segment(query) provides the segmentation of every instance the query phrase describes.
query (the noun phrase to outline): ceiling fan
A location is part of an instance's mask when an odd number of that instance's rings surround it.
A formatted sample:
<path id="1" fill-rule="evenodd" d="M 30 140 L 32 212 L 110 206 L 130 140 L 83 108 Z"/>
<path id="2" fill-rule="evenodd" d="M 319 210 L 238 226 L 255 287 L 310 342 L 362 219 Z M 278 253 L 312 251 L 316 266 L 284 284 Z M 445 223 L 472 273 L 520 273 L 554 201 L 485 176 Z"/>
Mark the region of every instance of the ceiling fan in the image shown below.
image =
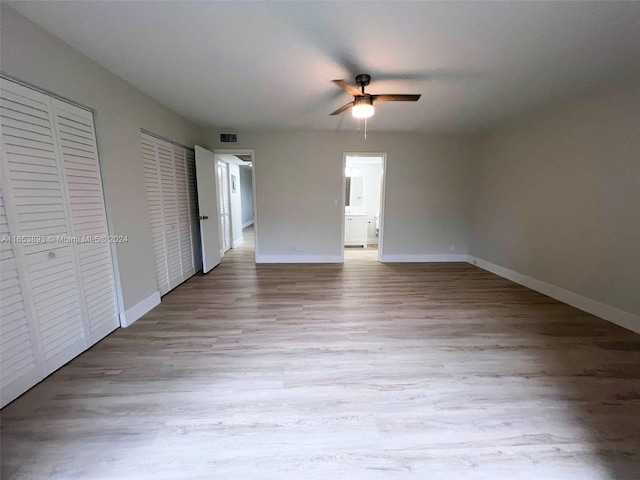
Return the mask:
<path id="1" fill-rule="evenodd" d="M 353 96 L 354 100 L 344 105 L 329 115 L 337 115 L 351 108 L 354 118 L 370 118 L 374 113 L 373 102 L 408 101 L 415 102 L 420 98 L 421 94 L 371 94 L 365 93 L 365 86 L 370 84 L 371 77 L 367 74 L 358 74 L 355 79 L 356 87 L 343 80 L 333 80 L 334 83 Z"/>

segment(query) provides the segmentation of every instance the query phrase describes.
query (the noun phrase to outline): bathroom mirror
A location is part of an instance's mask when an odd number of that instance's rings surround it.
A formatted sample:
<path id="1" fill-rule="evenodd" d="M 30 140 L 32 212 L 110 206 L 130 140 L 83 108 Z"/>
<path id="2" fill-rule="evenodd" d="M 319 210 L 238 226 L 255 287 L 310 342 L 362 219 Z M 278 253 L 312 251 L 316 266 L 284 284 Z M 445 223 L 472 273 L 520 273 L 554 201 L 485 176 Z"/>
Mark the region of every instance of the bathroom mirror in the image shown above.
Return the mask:
<path id="1" fill-rule="evenodd" d="M 363 177 L 346 177 L 345 200 L 345 206 L 363 206 Z"/>

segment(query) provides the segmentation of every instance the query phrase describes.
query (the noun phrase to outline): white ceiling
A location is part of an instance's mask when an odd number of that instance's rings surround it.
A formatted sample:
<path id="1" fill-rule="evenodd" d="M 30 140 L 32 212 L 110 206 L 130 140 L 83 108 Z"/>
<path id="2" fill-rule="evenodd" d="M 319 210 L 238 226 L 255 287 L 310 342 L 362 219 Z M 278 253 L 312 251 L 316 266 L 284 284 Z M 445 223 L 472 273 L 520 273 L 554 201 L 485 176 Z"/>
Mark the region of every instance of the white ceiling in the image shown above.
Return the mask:
<path id="1" fill-rule="evenodd" d="M 343 117 L 328 114 L 352 98 L 329 82 L 333 79 L 352 79 L 359 72 L 372 74 L 371 93 L 422 93 L 419 103 L 380 103 L 368 126 L 370 130 L 435 132 L 481 130 L 558 97 L 582 92 L 604 81 L 630 78 L 640 73 L 640 2 L 187 2 L 107 1 L 53 2 L 8 2 L 10 6 L 172 109 L 202 126 L 259 129 L 295 129 L 352 130 L 357 124 L 348 111 Z"/>

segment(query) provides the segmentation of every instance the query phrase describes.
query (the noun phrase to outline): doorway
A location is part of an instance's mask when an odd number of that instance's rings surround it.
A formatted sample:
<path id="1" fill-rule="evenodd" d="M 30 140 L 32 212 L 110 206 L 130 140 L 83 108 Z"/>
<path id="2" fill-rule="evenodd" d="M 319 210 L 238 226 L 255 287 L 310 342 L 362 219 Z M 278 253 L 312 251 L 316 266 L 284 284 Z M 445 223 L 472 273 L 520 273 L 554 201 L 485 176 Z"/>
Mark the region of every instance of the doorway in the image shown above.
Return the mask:
<path id="1" fill-rule="evenodd" d="M 384 201 L 386 162 L 386 153 L 343 153 L 343 205 L 344 209 L 343 236 L 343 261 L 357 260 L 375 260 L 380 261 L 383 247 L 384 217 Z"/>
<path id="2" fill-rule="evenodd" d="M 216 178 L 220 219 L 220 243 L 222 256 L 231 249 L 251 250 L 250 254 L 255 258 L 256 242 L 256 226 L 257 222 L 255 200 L 254 151 L 242 149 L 213 150 L 216 161 L 217 171 Z"/>

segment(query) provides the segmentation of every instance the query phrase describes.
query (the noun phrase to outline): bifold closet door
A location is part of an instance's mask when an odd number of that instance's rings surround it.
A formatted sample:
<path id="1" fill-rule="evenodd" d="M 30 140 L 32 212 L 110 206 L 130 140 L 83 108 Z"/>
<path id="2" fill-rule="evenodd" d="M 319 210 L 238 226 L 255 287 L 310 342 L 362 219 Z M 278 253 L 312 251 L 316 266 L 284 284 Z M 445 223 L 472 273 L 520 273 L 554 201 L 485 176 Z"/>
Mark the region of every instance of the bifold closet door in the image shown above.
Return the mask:
<path id="1" fill-rule="evenodd" d="M 196 220 L 195 169 L 193 152 L 184 148 L 142 132 L 142 148 L 153 249 L 159 294 L 163 295 L 193 275 L 199 268 L 199 259 L 195 253 L 197 246 L 196 234 L 198 226 Z"/>
<path id="2" fill-rule="evenodd" d="M 14 250 L 19 262 L 19 272 L 28 291 L 44 360 L 45 369 L 48 374 L 86 349 L 86 333 L 82 315 L 81 296 L 73 244 L 58 239 L 73 238 L 61 163 L 59 157 L 51 100 L 49 96 L 10 82 L 2 82 L 2 141 L 3 191 L 11 235 L 24 240 L 13 244 Z"/>
<path id="3" fill-rule="evenodd" d="M 166 254 L 166 258 L 169 288 L 173 289 L 183 281 L 180 251 L 180 244 L 178 218 L 178 205 L 173 150 L 173 144 L 162 142 L 158 142 L 157 146 L 159 170 L 160 174 L 160 182 L 163 198 L 163 219 Z"/>
<path id="4" fill-rule="evenodd" d="M 66 184 L 73 237 L 81 240 L 75 246 L 75 250 L 89 333 L 88 339 L 90 346 L 119 326 L 111 246 L 114 239 L 109 237 L 102 185 L 92 113 L 88 111 L 52 98 L 57 136 Z"/>
<path id="5" fill-rule="evenodd" d="M 3 218 L 2 261 L 2 298 L 8 300 L 1 305 L 2 323 L 0 333 L 3 353 L 1 369 L 2 405 L 80 353 L 119 325 L 110 249 L 107 237 L 98 239 L 95 245 L 86 245 L 82 235 L 107 235 L 106 220 L 91 113 L 10 81 L 2 79 L 0 114 L 2 121 L 2 159 L 0 163 L 0 187 L 2 191 Z"/>
<path id="6" fill-rule="evenodd" d="M 167 262 L 164 229 L 163 206 L 163 197 L 160 182 L 160 171 L 159 173 L 156 139 L 146 134 L 142 134 L 142 149 L 149 216 L 152 238 L 152 245 L 158 289 L 161 296 L 165 294 L 170 290 L 167 268 Z"/>
<path id="7" fill-rule="evenodd" d="M 180 256 L 182 271 L 182 278 L 185 280 L 195 274 L 193 252 L 193 243 L 191 225 L 191 208 L 189 198 L 186 149 L 174 145 L 173 149 L 174 155 L 175 178 L 178 219 L 178 228 Z"/>

